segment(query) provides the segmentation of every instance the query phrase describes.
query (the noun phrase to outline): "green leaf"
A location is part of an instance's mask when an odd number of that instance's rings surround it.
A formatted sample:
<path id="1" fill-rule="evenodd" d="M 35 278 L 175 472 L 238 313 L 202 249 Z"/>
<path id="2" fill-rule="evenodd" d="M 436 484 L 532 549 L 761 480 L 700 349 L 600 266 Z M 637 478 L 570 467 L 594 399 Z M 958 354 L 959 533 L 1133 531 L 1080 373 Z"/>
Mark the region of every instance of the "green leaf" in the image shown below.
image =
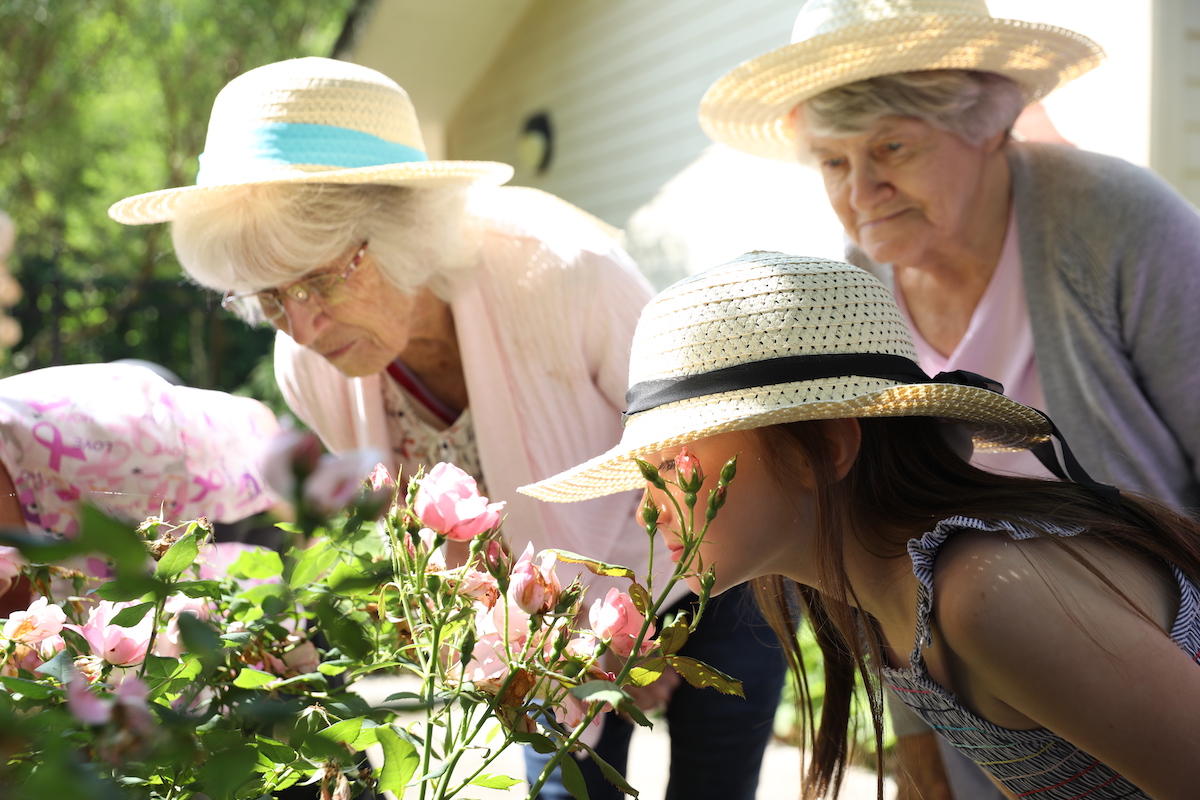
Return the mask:
<path id="1" fill-rule="evenodd" d="M 503 790 L 523 782 L 520 780 L 503 775 L 485 773 L 476 777 L 469 782 L 470 784 L 488 788 Z"/>
<path id="2" fill-rule="evenodd" d="M 636 608 L 643 617 L 647 615 L 652 604 L 652 600 L 649 594 L 645 588 L 636 582 L 632 582 L 629 587 L 628 593 L 632 600 Z"/>
<path id="3" fill-rule="evenodd" d="M 691 686 L 698 688 L 713 687 L 724 693 L 744 697 L 742 682 L 710 666 L 689 657 L 674 655 L 669 655 L 667 661 Z"/>
<path id="4" fill-rule="evenodd" d="M 389 564 L 358 561 L 358 565 L 342 561 L 329 574 L 328 583 L 333 592 L 344 595 L 359 595 L 373 592 L 383 583 L 391 578 L 391 568 Z"/>
<path id="5" fill-rule="evenodd" d="M 233 683 L 239 688 L 250 689 L 262 687 L 276 680 L 276 676 L 250 667 L 244 667 L 239 672 Z"/>
<path id="6" fill-rule="evenodd" d="M 360 660 L 366 657 L 372 650 L 372 645 L 360 626 L 353 618 L 343 615 L 330 598 L 326 597 L 318 602 L 315 611 L 322 630 L 330 642 L 349 658 Z"/>
<path id="7" fill-rule="evenodd" d="M 0 676 L 0 685 L 12 693 L 17 693 L 32 699 L 47 699 L 56 692 L 53 688 L 44 684 L 16 677 Z"/>
<path id="8" fill-rule="evenodd" d="M 330 741 L 340 742 L 349 745 L 356 750 L 360 750 L 375 744 L 377 740 L 376 728 L 368 723 L 364 718 L 359 717 L 340 721 L 318 732 L 317 735 Z"/>
<path id="9" fill-rule="evenodd" d="M 193 564 L 199 552 L 198 538 L 196 533 L 189 533 L 172 544 L 170 548 L 161 557 L 155 570 L 155 577 L 165 580 L 175 577 Z"/>
<path id="10" fill-rule="evenodd" d="M 197 655 L 206 669 L 214 665 L 220 659 L 220 652 L 223 648 L 222 640 L 215 629 L 208 623 L 201 620 L 191 614 L 179 614 L 177 622 L 186 651 Z"/>
<path id="11" fill-rule="evenodd" d="M 289 586 L 294 589 L 300 589 L 316 581 L 318 577 L 331 567 L 338 558 L 338 552 L 330 546 L 328 540 L 319 540 L 307 548 L 302 550 L 293 547 L 289 554 L 296 560 L 289 582 Z"/>
<path id="12" fill-rule="evenodd" d="M 662 658 L 654 658 L 643 662 L 630 671 L 630 680 L 635 686 L 642 687 L 647 686 L 655 682 L 661 677 L 666 666 L 666 661 Z"/>
<path id="13" fill-rule="evenodd" d="M 534 732 L 512 731 L 512 739 L 518 742 L 530 745 L 537 753 L 544 754 L 554 753 L 557 749 L 555 743 L 543 734 Z"/>
<path id="14" fill-rule="evenodd" d="M 636 575 L 633 571 L 626 567 L 606 563 L 567 551 L 552 548 L 549 552 L 553 553 L 558 560 L 567 563 L 575 563 L 585 565 L 593 574 L 615 577 L 634 579 Z"/>
<path id="15" fill-rule="evenodd" d="M 140 623 L 145 617 L 148 612 L 156 607 L 156 604 L 147 602 L 126 608 L 122 610 L 112 618 L 111 624 L 116 626 L 130 628 Z"/>
<path id="16" fill-rule="evenodd" d="M 64 685 L 68 682 L 73 666 L 73 658 L 68 650 L 59 650 L 55 656 L 38 667 L 34 671 L 39 674 L 43 674 L 54 678 Z"/>
<path id="17" fill-rule="evenodd" d="M 688 620 L 686 614 L 680 614 L 671 625 L 666 626 L 660 633 L 658 637 L 658 643 L 664 654 L 669 655 L 678 652 L 688 640 L 690 634 Z"/>
<path id="18" fill-rule="evenodd" d="M 191 598 L 208 597 L 219 600 L 221 597 L 220 583 L 213 580 L 202 580 L 198 581 L 186 581 L 177 583 L 173 585 L 173 590 L 186 596 Z"/>
<path id="19" fill-rule="evenodd" d="M 281 583 L 266 583 L 251 588 L 241 593 L 240 596 L 254 605 L 261 606 L 266 602 L 268 598 L 277 598 L 282 599 L 286 593 L 286 589 Z"/>
<path id="20" fill-rule="evenodd" d="M 404 790 L 420 765 L 420 758 L 416 746 L 411 742 L 401 737 L 389 726 L 380 726 L 377 731 L 378 742 L 383 751 L 384 757 L 383 767 L 379 779 L 379 791 L 392 791 L 399 797 L 403 795 Z"/>
<path id="21" fill-rule="evenodd" d="M 580 743 L 594 763 L 598 766 L 604 776 L 609 781 L 626 795 L 636 797 L 640 794 L 632 787 L 621 773 L 596 753 L 594 749 L 581 742 Z"/>
<path id="22" fill-rule="evenodd" d="M 99 586 L 94 594 L 102 599 L 114 602 L 125 602 L 138 599 L 149 594 L 157 596 L 165 596 L 168 590 L 166 584 L 160 580 L 146 575 L 132 574 L 120 574 L 113 580 Z"/>
<path id="23" fill-rule="evenodd" d="M 257 759 L 257 753 L 253 746 L 248 743 L 243 745 L 212 753 L 204 764 L 200 767 L 198 776 L 204 793 L 214 800 L 232 800 L 238 795 L 237 790 L 251 778 Z"/>
<path id="24" fill-rule="evenodd" d="M 560 769 L 564 786 L 576 800 L 590 800 L 583 774 L 579 764 L 571 754 L 567 752 L 560 761 Z"/>
<path id="25" fill-rule="evenodd" d="M 229 568 L 229 574 L 237 578 L 262 579 L 269 579 L 281 576 L 283 571 L 283 565 L 279 554 L 274 551 L 263 548 L 244 550 L 239 557 Z"/>

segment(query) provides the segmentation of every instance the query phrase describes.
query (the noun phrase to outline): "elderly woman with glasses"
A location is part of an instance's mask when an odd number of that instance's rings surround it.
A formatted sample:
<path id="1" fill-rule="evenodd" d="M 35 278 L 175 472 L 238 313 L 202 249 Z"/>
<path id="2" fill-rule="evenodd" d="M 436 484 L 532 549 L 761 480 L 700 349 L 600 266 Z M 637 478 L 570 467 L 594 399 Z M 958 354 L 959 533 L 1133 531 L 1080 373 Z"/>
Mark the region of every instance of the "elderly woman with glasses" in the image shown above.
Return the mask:
<path id="1" fill-rule="evenodd" d="M 786 161 L 799 161 L 818 169 L 848 240 L 847 260 L 872 271 L 893 289 L 927 374 L 964 369 L 999 379 L 1013 399 L 1049 412 L 1075 446 L 1082 464 L 1108 482 L 1147 493 L 1185 509 L 1200 508 L 1200 434 L 1195 397 L 1200 386 L 1200 317 L 1193 312 L 1200 300 L 1200 214 L 1175 191 L 1147 169 L 1061 144 L 1017 140 L 1011 132 L 1024 107 L 1099 64 L 1104 54 L 1094 42 L 1070 30 L 989 16 L 984 0 L 809 0 L 799 12 L 791 44 L 740 65 L 710 87 L 700 107 L 701 124 L 712 138 L 745 152 Z M 1042 467 L 1026 453 L 976 454 L 976 464 L 1002 471 L 1045 476 Z"/>
<path id="2" fill-rule="evenodd" d="M 453 462 L 473 476 L 488 497 L 507 501 L 505 531 L 515 549 L 561 547 L 645 573 L 649 554 L 644 532 L 634 517 L 640 497 L 629 493 L 571 506 L 548 506 L 516 493 L 516 487 L 550 475 L 619 440 L 630 340 L 651 289 L 604 223 L 549 195 L 531 189 L 499 188 L 512 169 L 496 162 L 427 161 L 412 107 L 403 89 L 373 69 L 310 57 L 268 65 L 236 78 L 216 98 L 196 186 L 130 197 L 109 210 L 114 219 L 131 224 L 170 220 L 179 261 L 196 282 L 224 293 L 223 305 L 248 319 L 276 326 L 275 377 L 292 409 L 336 452 L 366 446 L 384 449 L 405 478 L 440 461 Z M 647 707 L 664 703 L 673 731 L 672 775 L 678 796 L 752 799 L 785 671 L 782 655 L 770 642 L 765 622 L 748 620 L 744 604 L 734 598 L 708 610 L 688 645 L 697 657 L 746 681 L 748 700 L 695 689 L 668 675 L 642 693 Z M 623 772 L 632 724 L 610 713 L 595 749 Z M 593 800 L 620 796 L 594 764 L 581 763 Z M 565 787 L 549 782 L 542 798 L 568 798 Z M 540 773 L 543 756 L 528 752 L 530 776 Z M 601 580 L 585 574 L 594 598 Z M 695 600 L 681 585 L 678 604 Z"/>

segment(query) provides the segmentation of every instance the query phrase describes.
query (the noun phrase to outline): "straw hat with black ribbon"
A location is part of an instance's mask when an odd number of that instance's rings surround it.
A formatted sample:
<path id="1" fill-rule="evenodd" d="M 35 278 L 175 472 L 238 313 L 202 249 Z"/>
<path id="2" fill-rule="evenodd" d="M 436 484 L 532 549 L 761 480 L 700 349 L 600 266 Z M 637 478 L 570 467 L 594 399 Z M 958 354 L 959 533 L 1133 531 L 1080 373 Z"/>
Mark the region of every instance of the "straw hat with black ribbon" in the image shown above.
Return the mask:
<path id="1" fill-rule="evenodd" d="M 809 0 L 798 13 L 790 44 L 742 63 L 713 84 L 703 97 L 699 113 L 701 126 L 711 139 L 750 154 L 786 161 L 796 161 L 794 137 L 789 115 L 797 105 L 827 90 L 878 76 L 907 72 L 946 69 L 975 70 L 1001 74 L 1017 82 L 1029 104 L 1097 66 L 1105 58 L 1101 47 L 1087 37 L 1060 27 L 990 16 L 984 0 Z"/>
<path id="2" fill-rule="evenodd" d="M 533 497 L 556 502 L 578 501 L 645 486 L 634 459 L 669 447 L 726 432 L 803 420 L 870 417 L 925 416 L 961 421 L 972 430 L 976 448 L 995 450 L 1033 449 L 1057 473 L 1093 485 L 1064 446 L 1062 470 L 1050 441 L 1058 433 L 1046 415 L 1003 396 L 1000 384 L 963 370 L 930 378 L 920 369 L 908 329 L 888 290 L 868 272 L 841 262 L 771 252 L 754 252 L 676 283 L 654 298 L 642 313 L 633 339 L 624 431 L 619 445 L 583 464 L 518 490 Z"/>
<path id="3" fill-rule="evenodd" d="M 227 83 L 214 102 L 195 186 L 169 189 L 128 197 L 109 208 L 110 217 L 125 224 L 145 224 L 173 220 L 181 200 L 199 195 L 219 193 L 231 187 L 267 183 L 371 183 L 408 186 L 463 184 L 503 184 L 513 176 L 512 166 L 496 162 L 428 160 L 413 104 L 404 90 L 387 76 L 366 67 L 332 59 L 311 57 L 276 62 L 250 71 Z"/>

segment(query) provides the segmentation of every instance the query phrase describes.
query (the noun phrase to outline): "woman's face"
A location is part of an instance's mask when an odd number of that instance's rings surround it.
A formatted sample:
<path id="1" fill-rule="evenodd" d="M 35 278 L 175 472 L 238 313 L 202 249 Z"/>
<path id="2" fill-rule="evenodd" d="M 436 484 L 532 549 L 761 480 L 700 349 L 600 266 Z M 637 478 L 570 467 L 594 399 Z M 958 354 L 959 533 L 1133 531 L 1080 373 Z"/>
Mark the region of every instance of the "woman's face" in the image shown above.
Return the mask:
<path id="1" fill-rule="evenodd" d="M 691 565 L 696 572 L 714 565 L 716 579 L 712 592 L 716 594 L 758 577 L 773 574 L 797 575 L 805 558 L 805 532 L 810 529 L 811 495 L 805 487 L 795 486 L 784 493 L 764 458 L 758 436 L 750 431 L 733 431 L 687 443 L 686 448 L 700 463 L 705 479 L 697 494 L 696 515 L 698 529 L 702 527 L 710 491 L 715 490 L 722 466 L 734 455 L 738 454 L 737 475 L 727 489 L 726 502 L 710 525 L 700 546 L 700 558 Z M 674 561 L 678 562 L 683 549 L 677 510 L 665 493 L 650 486 L 647 491 L 660 509 L 658 525 Z M 668 482 L 667 489 L 686 513 L 682 492 L 676 484 L 680 445 L 649 455 L 644 460 L 660 468 L 660 474 Z M 690 589 L 699 592 L 699 582 L 695 577 L 686 579 Z"/>
<path id="2" fill-rule="evenodd" d="M 886 116 L 877 120 L 864 133 L 833 136 L 809 134 L 806 130 L 803 106 L 793 116 L 802 161 L 816 160 L 830 201 L 851 240 L 876 262 L 916 268 L 937 264 L 940 258 L 972 246 L 986 217 L 982 212 L 989 193 L 990 160 L 1005 137 L 997 135 L 978 147 L 914 117 Z"/>
<path id="3" fill-rule="evenodd" d="M 315 297 L 303 303 L 285 294 L 283 304 L 287 315 L 273 321 L 276 327 L 288 334 L 298 343 L 318 352 L 348 377 L 360 377 L 380 373 L 405 349 L 412 335 L 417 295 L 406 294 L 384 279 L 368 252 L 363 261 L 347 280 L 346 287 L 349 291 L 346 299 L 332 306 Z M 329 270 L 315 270 L 312 275 Z"/>

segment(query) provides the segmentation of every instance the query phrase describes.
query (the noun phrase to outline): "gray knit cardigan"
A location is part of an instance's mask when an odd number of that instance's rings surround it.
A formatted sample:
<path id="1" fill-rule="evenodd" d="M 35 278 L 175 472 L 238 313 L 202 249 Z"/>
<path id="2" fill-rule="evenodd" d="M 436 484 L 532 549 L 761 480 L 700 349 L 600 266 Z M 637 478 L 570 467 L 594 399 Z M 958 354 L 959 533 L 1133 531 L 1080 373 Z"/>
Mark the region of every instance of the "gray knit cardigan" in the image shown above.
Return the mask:
<path id="1" fill-rule="evenodd" d="M 1122 160 L 1058 145 L 1012 143 L 1008 146 L 1025 289 L 1038 369 L 1050 414 L 1085 467 L 1098 479 L 1153 495 L 1195 513 L 1200 509 L 1200 255 L 1200 213 L 1156 174 Z M 847 258 L 891 283 L 891 269 L 873 264 L 860 250 L 850 247 Z"/>

